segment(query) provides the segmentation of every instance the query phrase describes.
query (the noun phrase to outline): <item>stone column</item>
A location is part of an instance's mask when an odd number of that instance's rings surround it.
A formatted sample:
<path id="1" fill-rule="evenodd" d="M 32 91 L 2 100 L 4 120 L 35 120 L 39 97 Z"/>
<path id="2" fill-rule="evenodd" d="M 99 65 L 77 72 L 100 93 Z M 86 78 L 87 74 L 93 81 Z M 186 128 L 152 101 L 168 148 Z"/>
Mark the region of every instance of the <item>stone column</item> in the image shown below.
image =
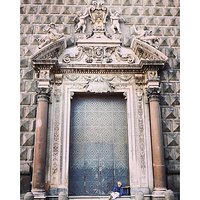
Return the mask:
<path id="1" fill-rule="evenodd" d="M 151 136 L 152 142 L 152 152 L 153 162 L 154 182 L 154 193 L 157 194 L 161 194 L 166 191 L 166 178 L 165 171 L 164 156 L 163 141 L 161 125 L 161 118 L 160 111 L 159 98 L 160 88 L 158 87 L 152 87 L 154 88 L 149 88 L 147 89 L 147 93 L 149 101 L 150 113 Z"/>
<path id="2" fill-rule="evenodd" d="M 45 199 L 45 175 L 46 155 L 46 139 L 47 133 L 48 113 L 48 104 L 50 92 L 50 88 L 38 88 L 39 91 L 38 96 L 37 114 L 36 119 L 36 129 L 35 136 L 34 157 L 33 171 L 32 182 L 32 191 L 35 197 L 44 197 Z"/>

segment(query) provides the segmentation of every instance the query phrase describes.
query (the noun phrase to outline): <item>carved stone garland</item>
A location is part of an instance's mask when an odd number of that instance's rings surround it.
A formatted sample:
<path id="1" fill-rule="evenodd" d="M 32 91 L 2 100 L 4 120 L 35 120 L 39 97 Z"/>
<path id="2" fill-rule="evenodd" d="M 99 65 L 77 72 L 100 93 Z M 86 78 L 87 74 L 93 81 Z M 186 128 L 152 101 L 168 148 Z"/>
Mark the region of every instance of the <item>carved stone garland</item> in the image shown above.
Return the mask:
<path id="1" fill-rule="evenodd" d="M 51 174 L 51 178 L 54 183 L 56 183 L 58 178 L 59 178 L 58 175 L 59 168 L 58 170 L 59 164 L 59 149 L 60 131 L 60 101 L 59 101 L 61 93 L 60 88 L 57 86 L 55 86 L 54 95 L 54 100 L 55 98 L 54 104 L 55 106 L 54 111 L 54 121 L 53 136 L 52 153 L 52 163 Z"/>
<path id="2" fill-rule="evenodd" d="M 145 159 L 146 161 L 145 146 L 144 129 L 143 110 L 143 90 L 142 86 L 137 86 L 136 92 L 137 98 L 137 113 L 138 125 L 138 129 L 139 131 L 137 141 L 138 139 L 137 149 L 138 147 L 137 151 L 141 153 L 137 155 L 140 162 L 141 178 L 142 183 L 146 183 L 146 164 Z"/>

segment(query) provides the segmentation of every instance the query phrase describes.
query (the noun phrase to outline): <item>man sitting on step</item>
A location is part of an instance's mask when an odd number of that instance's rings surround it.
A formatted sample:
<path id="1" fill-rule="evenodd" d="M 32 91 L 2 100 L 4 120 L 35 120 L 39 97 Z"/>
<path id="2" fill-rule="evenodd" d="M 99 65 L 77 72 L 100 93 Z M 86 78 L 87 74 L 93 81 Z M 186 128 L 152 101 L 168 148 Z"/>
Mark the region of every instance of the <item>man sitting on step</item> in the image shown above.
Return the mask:
<path id="1" fill-rule="evenodd" d="M 117 198 L 118 197 L 120 197 L 124 195 L 124 192 L 122 187 L 122 183 L 123 182 L 119 181 L 117 182 L 117 186 L 114 187 L 112 192 L 111 193 L 110 198 L 109 196 L 109 200 L 113 200 Z"/>

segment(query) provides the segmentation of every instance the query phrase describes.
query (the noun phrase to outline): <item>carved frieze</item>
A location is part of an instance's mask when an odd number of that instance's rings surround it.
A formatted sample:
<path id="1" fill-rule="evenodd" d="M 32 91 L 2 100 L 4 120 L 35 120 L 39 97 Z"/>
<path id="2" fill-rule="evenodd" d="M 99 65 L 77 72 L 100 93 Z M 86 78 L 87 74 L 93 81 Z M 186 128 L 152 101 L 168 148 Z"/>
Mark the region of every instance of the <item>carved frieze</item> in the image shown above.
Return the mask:
<path id="1" fill-rule="evenodd" d="M 114 86 L 102 78 L 103 77 L 98 76 L 93 80 L 88 82 L 88 84 L 86 86 L 87 90 L 91 92 L 99 93 L 106 92 L 112 92 L 114 88 Z"/>
<path id="2" fill-rule="evenodd" d="M 128 86 L 126 85 L 133 84 L 134 79 L 133 75 L 129 74 L 113 75 L 106 75 L 108 74 L 102 75 L 98 75 L 94 74 L 88 75 L 87 74 L 83 75 L 70 74 L 66 74 L 63 78 L 64 83 L 69 85 L 71 87 L 69 88 L 80 89 L 83 91 L 88 92 L 86 91 L 99 93 L 104 92 L 113 92 L 117 89 L 124 88 Z"/>
<path id="3" fill-rule="evenodd" d="M 55 86 L 54 89 L 53 93 L 54 101 L 54 114 L 53 133 L 52 144 L 51 148 L 52 148 L 51 152 L 52 152 L 51 176 L 52 183 L 55 184 L 57 183 L 59 168 L 59 154 L 60 148 L 59 150 L 60 144 L 60 108 L 60 101 L 62 94 L 61 95 L 61 90 L 59 86 Z"/>
<path id="4" fill-rule="evenodd" d="M 116 63 L 131 64 L 136 63 L 137 58 L 132 50 L 124 47 L 114 46 L 108 44 L 108 46 L 101 46 L 89 45 L 85 46 L 73 47 L 68 49 L 63 53 L 59 59 L 59 63 L 74 64 L 79 63 L 81 62 L 82 64 L 87 63 L 110 63 Z"/>
<path id="5" fill-rule="evenodd" d="M 145 145 L 144 131 L 144 127 L 143 112 L 144 114 L 143 105 L 143 96 L 144 92 L 143 91 L 143 87 L 141 86 L 137 86 L 136 90 L 137 102 L 137 107 L 138 130 L 139 131 L 138 136 L 138 145 L 137 143 L 138 152 L 141 152 L 138 154 L 138 158 L 140 162 L 141 176 L 142 182 L 144 181 L 145 184 L 146 180 L 146 162 Z"/>

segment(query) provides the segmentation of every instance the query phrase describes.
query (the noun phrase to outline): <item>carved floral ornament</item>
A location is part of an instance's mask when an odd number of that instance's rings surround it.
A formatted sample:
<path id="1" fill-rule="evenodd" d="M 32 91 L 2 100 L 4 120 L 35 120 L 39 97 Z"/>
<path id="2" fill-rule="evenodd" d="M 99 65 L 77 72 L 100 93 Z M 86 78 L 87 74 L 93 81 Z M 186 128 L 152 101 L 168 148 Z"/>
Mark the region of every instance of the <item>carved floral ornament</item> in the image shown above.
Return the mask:
<path id="1" fill-rule="evenodd" d="M 71 73 L 79 74 L 80 73 L 96 73 L 100 74 L 119 73 L 127 74 L 134 73 L 143 73 L 149 70 L 149 67 L 154 67 L 156 71 L 163 67 L 168 58 L 164 54 L 154 47 L 152 41 L 157 39 L 151 35 L 152 33 L 146 26 L 144 31 L 139 30 L 134 27 L 133 31 L 135 35 L 131 43 L 130 47 L 123 46 L 120 38 L 121 32 L 121 25 L 125 20 L 117 10 L 109 9 L 103 5 L 103 1 L 93 1 L 91 6 L 89 6 L 85 12 L 78 12 L 74 19 L 75 25 L 75 45 L 70 47 L 67 46 L 67 42 L 70 38 L 61 33 L 56 25 L 51 23 L 45 30 L 44 37 L 39 39 L 39 46 L 40 50 L 31 58 L 33 67 L 38 74 L 38 80 L 44 83 L 48 81 L 58 84 L 62 84 L 62 74 Z M 155 82 L 158 77 L 156 72 L 152 72 L 147 75 L 149 80 L 151 80 Z M 112 37 L 107 31 L 108 29 L 107 25 L 112 32 Z M 144 81 L 137 77 L 141 85 Z M 88 28 L 89 24 L 92 28 L 91 33 Z"/>

